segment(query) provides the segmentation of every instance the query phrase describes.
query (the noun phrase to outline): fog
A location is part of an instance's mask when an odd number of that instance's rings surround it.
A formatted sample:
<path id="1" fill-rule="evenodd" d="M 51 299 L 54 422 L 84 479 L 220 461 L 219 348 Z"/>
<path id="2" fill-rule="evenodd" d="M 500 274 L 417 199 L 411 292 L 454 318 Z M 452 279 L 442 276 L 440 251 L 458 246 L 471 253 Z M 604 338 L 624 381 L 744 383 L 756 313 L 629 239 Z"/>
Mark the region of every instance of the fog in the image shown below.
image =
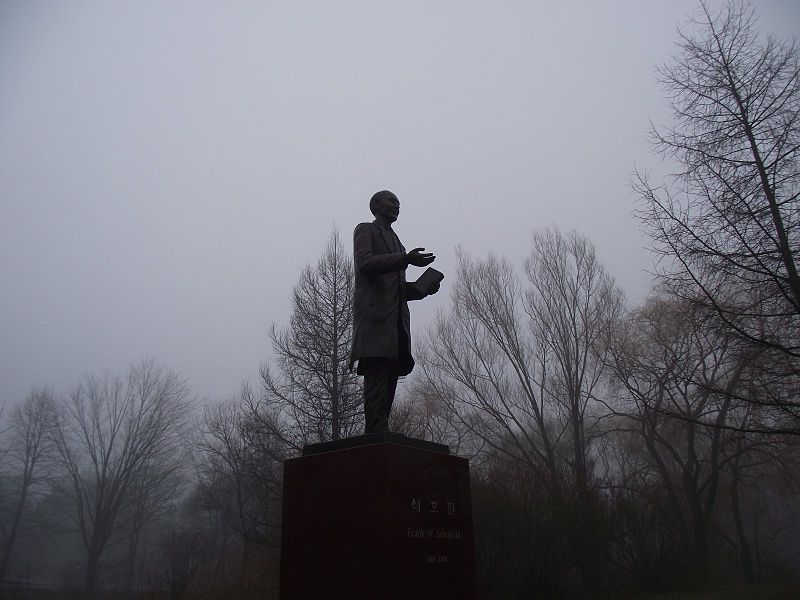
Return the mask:
<path id="1" fill-rule="evenodd" d="M 439 256 L 434 266 L 452 275 L 457 245 L 478 256 L 491 251 L 521 262 L 535 228 L 577 229 L 593 241 L 603 262 L 634 304 L 648 292 L 651 259 L 632 213 L 635 199 L 627 183 L 635 166 L 659 173 L 669 169 L 649 152 L 648 126 L 670 121 L 654 69 L 675 51 L 676 25 L 699 8 L 696 2 L 351 2 L 341 3 L 75 2 L 2 2 L 0 14 L 0 404 L 19 402 L 33 385 L 67 391 L 86 372 L 116 371 L 148 355 L 186 376 L 196 395 L 216 400 L 230 395 L 269 358 L 268 326 L 288 320 L 288 296 L 304 265 L 318 259 L 334 226 L 347 241 L 356 222 L 371 220 L 367 200 L 377 189 L 393 189 L 402 203 L 396 230 L 407 247 L 424 246 Z M 798 31 L 800 5 L 789 0 L 761 0 L 757 6 L 764 29 L 785 37 Z M 419 333 L 448 299 L 448 279 L 439 295 L 413 308 L 413 328 Z"/>

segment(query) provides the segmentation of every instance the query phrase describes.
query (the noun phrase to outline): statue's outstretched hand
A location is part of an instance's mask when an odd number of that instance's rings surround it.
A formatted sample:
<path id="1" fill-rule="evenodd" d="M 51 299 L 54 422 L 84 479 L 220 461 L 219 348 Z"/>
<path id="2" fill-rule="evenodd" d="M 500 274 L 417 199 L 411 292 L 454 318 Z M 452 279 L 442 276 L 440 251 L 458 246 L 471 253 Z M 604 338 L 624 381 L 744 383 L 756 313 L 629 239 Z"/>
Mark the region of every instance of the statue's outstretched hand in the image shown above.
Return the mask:
<path id="1" fill-rule="evenodd" d="M 406 254 L 406 259 L 408 264 L 419 267 L 423 267 L 432 263 L 436 257 L 431 253 L 424 253 L 425 248 L 415 248 Z"/>

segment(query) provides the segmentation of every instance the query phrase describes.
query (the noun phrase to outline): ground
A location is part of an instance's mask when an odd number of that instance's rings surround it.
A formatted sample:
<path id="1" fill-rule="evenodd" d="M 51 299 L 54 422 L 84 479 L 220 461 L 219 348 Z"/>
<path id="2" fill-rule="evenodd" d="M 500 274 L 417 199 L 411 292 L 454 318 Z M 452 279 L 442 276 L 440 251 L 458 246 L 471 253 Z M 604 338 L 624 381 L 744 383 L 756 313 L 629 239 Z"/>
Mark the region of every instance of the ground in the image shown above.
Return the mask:
<path id="1" fill-rule="evenodd" d="M 698 592 L 659 594 L 646 597 L 646 600 L 795 600 L 800 599 L 800 582 L 783 582 L 779 583 L 761 584 L 746 586 L 734 586 Z"/>

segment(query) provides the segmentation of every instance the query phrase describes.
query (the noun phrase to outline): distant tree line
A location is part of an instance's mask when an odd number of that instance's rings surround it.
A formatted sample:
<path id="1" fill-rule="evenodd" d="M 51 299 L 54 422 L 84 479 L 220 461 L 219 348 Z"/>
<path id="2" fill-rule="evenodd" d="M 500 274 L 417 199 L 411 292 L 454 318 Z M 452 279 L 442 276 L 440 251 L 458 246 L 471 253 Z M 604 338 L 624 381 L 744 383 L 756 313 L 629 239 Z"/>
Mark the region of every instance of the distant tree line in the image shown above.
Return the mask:
<path id="1" fill-rule="evenodd" d="M 676 174 L 657 184 L 647 173 L 637 173 L 633 187 L 639 199 L 637 214 L 659 260 L 651 295 L 631 308 L 585 236 L 552 228 L 533 232 L 530 251 L 519 263 L 496 256 L 474 257 L 460 250 L 450 303 L 416 345 L 418 365 L 392 415 L 394 430 L 449 445 L 453 452 L 470 458 L 479 586 L 484 599 L 615 597 L 731 583 L 753 583 L 800 577 L 800 292 L 796 259 L 800 241 L 800 65 L 796 48 L 759 35 L 751 9 L 735 0 L 714 14 L 702 3 L 701 18 L 680 35 L 680 53 L 659 72 L 675 113 L 672 128 L 653 130 L 655 147 L 679 167 Z M 320 260 L 303 271 L 293 291 L 288 326 L 271 328 L 274 360 L 227 401 L 198 406 L 181 377 L 150 359 L 132 366 L 126 374 L 87 375 L 67 396 L 36 388 L 21 403 L 6 405 L 0 440 L 0 590 L 51 586 L 93 597 L 212 598 L 277 598 L 283 460 L 298 455 L 304 444 L 359 434 L 363 428 L 360 381 L 346 365 L 352 334 L 353 261 L 335 230 Z"/>
<path id="2" fill-rule="evenodd" d="M 143 586 L 141 567 L 152 555 L 151 543 L 156 530 L 167 520 L 170 506 L 185 486 L 184 443 L 193 408 L 186 384 L 176 373 L 146 359 L 121 376 L 110 374 L 86 376 L 66 397 L 58 398 L 48 389 L 33 390 L 23 402 L 14 406 L 3 430 L 3 459 L 0 471 L 0 582 L 40 583 L 84 590 L 88 598 L 108 583 L 107 573 L 114 572 L 113 585 L 125 589 Z"/>

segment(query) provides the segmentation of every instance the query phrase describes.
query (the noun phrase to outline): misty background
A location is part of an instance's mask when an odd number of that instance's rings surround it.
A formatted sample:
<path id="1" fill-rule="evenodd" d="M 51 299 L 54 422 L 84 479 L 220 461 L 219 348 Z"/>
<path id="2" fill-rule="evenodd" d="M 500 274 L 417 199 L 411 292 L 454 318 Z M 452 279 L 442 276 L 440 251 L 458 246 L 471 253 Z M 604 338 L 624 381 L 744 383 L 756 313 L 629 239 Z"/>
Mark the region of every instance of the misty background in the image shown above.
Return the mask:
<path id="1" fill-rule="evenodd" d="M 532 230 L 550 225 L 579 230 L 595 244 L 599 256 L 633 304 L 649 289 L 651 260 L 632 212 L 635 198 L 627 182 L 635 166 L 658 173 L 669 170 L 649 151 L 648 128 L 670 122 L 666 103 L 654 69 L 673 54 L 677 24 L 699 9 L 695 0 L 598 2 L 353 2 L 335 3 L 93 2 L 37 3 L 3 0 L 0 11 L 0 405 L 20 401 L 33 385 L 68 391 L 84 373 L 124 370 L 130 363 L 149 355 L 186 377 L 196 395 L 216 400 L 230 395 L 270 357 L 269 326 L 288 321 L 290 292 L 304 266 L 321 256 L 334 225 L 348 245 L 354 224 L 372 219 L 366 204 L 377 189 L 393 189 L 402 203 L 396 229 L 407 248 L 423 246 L 437 254 L 436 267 L 448 274 L 440 294 L 412 307 L 412 327 L 419 332 L 448 301 L 458 244 L 475 256 L 491 252 L 516 259 L 527 254 Z M 797 34 L 800 4 L 791 0 L 759 0 L 760 29 L 784 38 Z"/>

